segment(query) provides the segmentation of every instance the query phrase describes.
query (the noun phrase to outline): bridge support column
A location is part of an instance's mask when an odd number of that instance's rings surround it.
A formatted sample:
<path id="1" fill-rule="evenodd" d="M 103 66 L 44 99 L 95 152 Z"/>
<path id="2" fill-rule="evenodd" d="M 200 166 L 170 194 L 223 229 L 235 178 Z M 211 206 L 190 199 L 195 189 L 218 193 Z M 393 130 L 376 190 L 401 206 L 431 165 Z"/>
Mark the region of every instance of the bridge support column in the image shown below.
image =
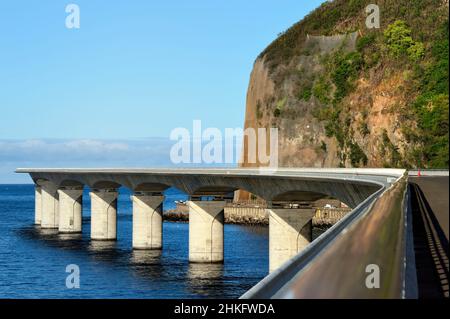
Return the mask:
<path id="1" fill-rule="evenodd" d="M 45 229 L 57 229 L 59 226 L 59 202 L 58 197 L 57 186 L 49 181 L 45 181 L 40 183 L 41 187 L 41 199 L 42 203 L 41 216 L 41 227 Z"/>
<path id="2" fill-rule="evenodd" d="M 315 210 L 311 208 L 289 209 L 268 209 L 269 217 L 269 271 L 271 272 L 275 270 L 288 260 L 296 255 L 308 245 L 312 240 L 312 217 L 314 216 Z"/>
<path id="3" fill-rule="evenodd" d="M 82 199 L 83 189 L 77 188 L 63 188 L 58 190 L 59 200 L 59 232 L 64 233 L 81 233 L 82 229 Z"/>
<path id="4" fill-rule="evenodd" d="M 118 193 L 116 189 L 95 189 L 90 192 L 91 204 L 91 239 L 96 240 L 116 240 L 117 236 L 117 201 Z"/>
<path id="5" fill-rule="evenodd" d="M 137 193 L 132 196 L 131 197 L 133 204 L 133 227 L 132 244 L 134 249 L 162 249 L 162 231 L 163 227 L 162 204 L 165 196 L 154 196 L 151 194 L 141 193 Z"/>
<path id="6" fill-rule="evenodd" d="M 41 186 L 36 184 L 35 187 L 35 225 L 41 225 L 42 211 L 42 190 Z"/>
<path id="7" fill-rule="evenodd" d="M 224 258 L 224 213 L 225 201 L 188 201 L 189 211 L 189 262 L 195 262 L 206 263 L 223 262 Z"/>

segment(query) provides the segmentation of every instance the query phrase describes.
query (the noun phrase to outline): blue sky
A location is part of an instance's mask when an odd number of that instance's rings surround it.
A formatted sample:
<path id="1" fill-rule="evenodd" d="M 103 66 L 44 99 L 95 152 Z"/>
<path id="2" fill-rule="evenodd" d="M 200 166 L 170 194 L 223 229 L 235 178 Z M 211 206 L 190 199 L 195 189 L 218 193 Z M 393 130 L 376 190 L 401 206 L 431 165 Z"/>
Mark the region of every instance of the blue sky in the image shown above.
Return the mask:
<path id="1" fill-rule="evenodd" d="M 279 34 L 319 5 L 322 1 L 295 0 L 275 1 L 260 0 L 244 1 L 233 0 L 223 1 L 202 0 L 182 1 L 117 1 L 83 0 L 61 1 L 54 0 L 28 1 L 1 1 L 0 8 L 0 183 L 24 180 L 10 172 L 17 166 L 133 166 L 147 166 L 164 165 L 168 138 L 171 130 L 177 127 L 191 128 L 193 120 L 202 120 L 202 126 L 223 129 L 227 127 L 243 127 L 246 92 L 250 73 L 256 56 Z M 65 24 L 65 6 L 71 2 L 79 5 L 81 13 L 81 29 L 66 29 Z M 162 151 L 161 158 L 149 160 L 150 153 L 129 151 L 144 146 Z M 103 154 L 99 160 L 92 152 L 93 148 Z M 126 160 L 120 157 L 121 152 L 126 154 Z"/>

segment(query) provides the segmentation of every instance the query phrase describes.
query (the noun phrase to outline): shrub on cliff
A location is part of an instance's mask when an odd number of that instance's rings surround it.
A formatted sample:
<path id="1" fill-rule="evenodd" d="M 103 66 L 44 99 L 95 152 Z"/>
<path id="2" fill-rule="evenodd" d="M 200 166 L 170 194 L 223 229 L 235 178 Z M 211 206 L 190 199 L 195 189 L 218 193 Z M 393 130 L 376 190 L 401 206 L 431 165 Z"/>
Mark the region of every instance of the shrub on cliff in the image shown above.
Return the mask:
<path id="1" fill-rule="evenodd" d="M 407 25 L 405 21 L 401 20 L 398 20 L 388 26 L 384 32 L 385 41 L 390 53 L 395 57 L 400 57 L 406 54 L 411 60 L 416 61 L 420 59 L 424 56 L 425 49 L 423 43 L 414 41 L 411 35 L 412 33 L 411 29 Z"/>

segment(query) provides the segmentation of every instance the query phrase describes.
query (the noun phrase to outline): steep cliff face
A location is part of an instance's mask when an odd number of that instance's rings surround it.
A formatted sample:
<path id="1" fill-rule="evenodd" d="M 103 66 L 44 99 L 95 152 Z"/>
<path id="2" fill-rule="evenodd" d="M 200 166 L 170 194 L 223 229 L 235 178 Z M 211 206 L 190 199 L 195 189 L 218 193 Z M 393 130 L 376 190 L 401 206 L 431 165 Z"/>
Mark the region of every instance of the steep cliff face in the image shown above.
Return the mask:
<path id="1" fill-rule="evenodd" d="M 268 69 L 266 68 L 263 60 L 258 59 L 255 63 L 250 78 L 250 84 L 247 93 L 246 114 L 244 128 L 252 128 L 256 129 L 260 127 L 269 127 L 268 125 L 262 126 L 260 122 L 261 116 L 261 101 L 265 101 L 271 98 L 274 93 L 274 84 L 270 77 Z M 259 162 L 253 163 L 248 160 L 248 141 L 244 139 L 244 150 L 243 155 L 245 167 L 257 167 L 261 164 Z"/>
<path id="2" fill-rule="evenodd" d="M 277 127 L 279 131 L 279 166 L 287 167 L 448 167 L 448 2 L 428 0 L 421 1 L 391 0 L 379 1 L 381 24 L 381 29 L 367 29 L 365 7 L 372 1 L 346 0 L 335 1 L 324 4 L 288 30 L 272 43 L 256 60 L 248 89 L 245 123 L 245 128 L 264 128 Z M 245 160 L 249 145 L 244 141 L 244 166 L 259 166 Z"/>

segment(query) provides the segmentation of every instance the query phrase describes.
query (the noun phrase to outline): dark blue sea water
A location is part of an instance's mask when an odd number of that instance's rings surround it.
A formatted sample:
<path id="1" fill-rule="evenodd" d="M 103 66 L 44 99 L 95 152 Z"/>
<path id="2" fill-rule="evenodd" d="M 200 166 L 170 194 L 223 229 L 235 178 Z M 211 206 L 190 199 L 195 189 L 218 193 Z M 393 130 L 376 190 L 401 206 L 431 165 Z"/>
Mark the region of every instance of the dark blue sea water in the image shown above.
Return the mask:
<path id="1" fill-rule="evenodd" d="M 90 203 L 87 189 L 84 196 L 83 235 L 61 235 L 54 231 L 43 231 L 33 226 L 34 218 L 34 185 L 0 185 L 0 298 L 237 298 L 263 278 L 268 273 L 268 229 L 263 227 L 225 225 L 225 264 L 189 264 L 188 259 L 188 224 L 164 222 L 163 232 L 164 249 L 160 252 L 150 251 L 133 251 L 131 247 L 132 214 L 130 198 L 130 193 L 125 189 L 120 189 L 118 216 L 118 240 L 114 242 L 91 242 L 89 238 L 90 230 Z M 66 266 L 70 264 L 77 264 L 80 269 L 80 289 L 66 289 Z M 172 189 L 166 193 L 165 209 L 174 208 L 173 200 L 186 199 L 182 194 Z"/>

